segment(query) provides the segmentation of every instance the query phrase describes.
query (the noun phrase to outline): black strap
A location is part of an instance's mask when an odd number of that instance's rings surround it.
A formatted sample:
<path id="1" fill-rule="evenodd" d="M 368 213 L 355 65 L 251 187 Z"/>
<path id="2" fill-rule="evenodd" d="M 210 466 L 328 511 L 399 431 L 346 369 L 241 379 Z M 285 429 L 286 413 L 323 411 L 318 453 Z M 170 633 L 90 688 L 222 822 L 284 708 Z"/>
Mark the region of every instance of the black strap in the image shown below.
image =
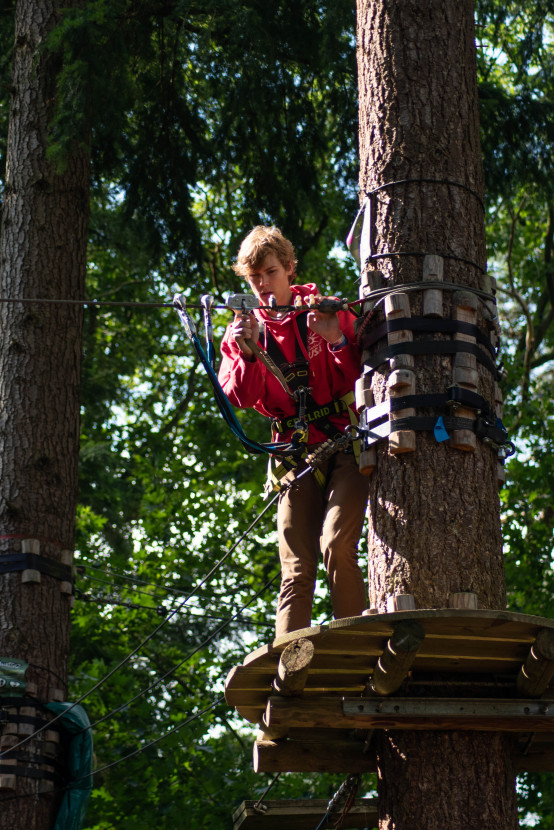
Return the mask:
<path id="1" fill-rule="evenodd" d="M 462 387 L 452 386 L 444 393 L 420 394 L 408 395 L 396 398 L 391 398 L 374 407 L 364 410 L 364 422 L 368 425 L 387 416 L 389 412 L 394 412 L 408 408 L 434 408 L 452 405 L 470 408 L 490 419 L 495 418 L 487 401 L 480 395 Z"/>
<path id="2" fill-rule="evenodd" d="M 33 753 L 11 750 L 3 750 L 1 754 L 2 761 L 10 759 L 35 764 L 41 764 L 62 770 L 64 766 L 60 761 L 53 757 L 38 753 Z"/>
<path id="3" fill-rule="evenodd" d="M 36 769 L 28 767 L 18 766 L 13 766 L 0 763 L 0 774 L 13 775 L 25 777 L 37 780 L 47 780 L 55 782 L 61 779 L 59 774 L 42 769 Z"/>
<path id="4" fill-rule="evenodd" d="M 0 555 L 0 573 L 18 572 L 29 569 L 33 569 L 38 571 L 42 574 L 48 575 L 62 581 L 73 582 L 73 576 L 72 567 L 55 561 L 41 555 L 30 553 L 8 553 Z"/>
<path id="5" fill-rule="evenodd" d="M 408 341 L 398 344 L 388 345 L 369 358 L 364 360 L 364 365 L 372 372 L 388 359 L 399 354 L 423 355 L 442 354 L 469 353 L 474 355 L 484 367 L 490 371 L 494 378 L 498 379 L 499 373 L 495 365 L 477 344 L 461 341 L 420 340 L 422 341 Z"/>
<path id="6" fill-rule="evenodd" d="M 360 346 L 365 349 L 369 348 L 389 333 L 394 331 L 407 330 L 418 332 L 447 333 L 451 334 L 460 333 L 475 337 L 477 341 L 487 349 L 494 359 L 496 353 L 490 339 L 481 329 L 474 325 L 463 321 L 447 320 L 439 318 L 417 317 L 404 317 L 384 321 L 378 326 L 374 328 L 366 328 L 363 332 L 360 339 Z"/>
<path id="7" fill-rule="evenodd" d="M 307 353 L 307 343 L 308 331 L 307 318 L 308 312 L 306 311 L 296 315 L 293 324 L 293 332 L 295 321 L 300 339 L 295 335 L 295 363 L 308 363 L 302 345 Z M 285 358 L 275 337 L 265 324 L 264 328 L 265 334 L 265 341 L 264 348 L 275 363 L 282 369 L 283 366 L 289 365 L 289 361 Z"/>
<path id="8" fill-rule="evenodd" d="M 61 730 L 55 723 L 50 727 L 48 720 L 27 715 L 22 715 L 9 713 L 3 710 L 0 710 L 0 723 L 14 723 L 19 724 L 21 723 L 33 726 L 38 729 L 44 727 L 58 731 L 59 733 Z"/>
<path id="9" fill-rule="evenodd" d="M 365 431 L 362 426 L 364 446 L 368 447 L 387 437 L 392 433 L 403 430 L 428 431 L 434 431 L 437 425 L 438 416 L 412 416 L 383 422 L 375 426 L 371 426 Z M 497 448 L 510 443 L 507 438 L 507 433 L 504 428 L 487 422 L 482 418 L 470 419 L 453 416 L 441 416 L 442 424 L 447 432 L 458 430 L 467 430 L 475 433 L 477 437 Z"/>

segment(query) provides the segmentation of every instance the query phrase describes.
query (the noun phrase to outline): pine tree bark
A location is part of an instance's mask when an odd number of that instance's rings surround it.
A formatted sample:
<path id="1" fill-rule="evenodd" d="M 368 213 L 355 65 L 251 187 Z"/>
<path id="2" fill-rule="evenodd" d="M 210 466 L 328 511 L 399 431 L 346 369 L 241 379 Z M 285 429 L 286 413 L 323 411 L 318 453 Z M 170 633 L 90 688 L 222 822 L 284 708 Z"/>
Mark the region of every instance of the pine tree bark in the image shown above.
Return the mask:
<path id="1" fill-rule="evenodd" d="M 22 539 L 40 540 L 40 556 L 62 563 L 65 551 L 73 551 L 77 485 L 82 309 L 71 305 L 36 305 L 0 302 L 0 564 L 4 554 L 22 552 Z M 46 158 L 48 127 L 55 103 L 57 59 L 45 49 L 45 39 L 57 20 L 58 10 L 72 3 L 43 0 L 17 0 L 12 89 L 0 255 L 0 298 L 82 299 L 84 295 L 85 260 L 88 220 L 88 153 L 79 147 L 60 174 Z M 0 573 L 0 656 L 28 661 L 26 680 L 36 684 L 38 701 L 48 701 L 56 688 L 66 697 L 69 648 L 70 597 L 61 591 L 61 581 L 43 573 L 40 583 L 22 583 L 21 573 Z M 45 782 L 17 775 L 15 792 L 0 788 L 0 828 L 22 827 L 39 830 L 52 827 L 59 796 L 20 797 L 39 793 Z M 44 733 L 20 748 L 25 754 L 43 753 Z"/>
<path id="2" fill-rule="evenodd" d="M 444 257 L 444 282 L 483 289 L 486 256 L 472 0 L 401 0 L 358 0 L 358 63 L 360 103 L 360 196 L 387 185 L 373 194 L 374 228 L 370 269 L 380 269 L 390 285 L 421 282 L 424 253 Z M 497 489 L 497 459 L 491 449 L 478 440 L 474 453 L 437 442 L 432 433 L 416 432 L 416 452 L 391 455 L 386 441 L 378 444 L 377 467 L 371 478 L 369 532 L 369 605 L 385 612 L 387 598 L 398 593 L 414 594 L 417 608 L 447 608 L 449 594 L 468 590 L 478 594 L 480 608 L 505 608 L 505 589 Z M 380 830 L 447 830 L 457 828 L 513 828 L 517 826 L 514 779 L 507 739 L 503 735 L 429 732 L 385 732 L 378 748 Z M 415 393 L 445 392 L 452 383 L 452 356 L 414 356 Z M 389 369 L 383 366 L 373 374 L 372 389 L 376 405 L 387 398 Z M 491 373 L 479 365 L 477 393 L 494 403 L 494 380 Z M 422 292 L 409 293 L 411 314 L 420 316 Z M 444 316 L 450 319 L 453 292 L 443 291 Z M 477 302 L 477 325 L 487 332 L 482 304 Z"/>

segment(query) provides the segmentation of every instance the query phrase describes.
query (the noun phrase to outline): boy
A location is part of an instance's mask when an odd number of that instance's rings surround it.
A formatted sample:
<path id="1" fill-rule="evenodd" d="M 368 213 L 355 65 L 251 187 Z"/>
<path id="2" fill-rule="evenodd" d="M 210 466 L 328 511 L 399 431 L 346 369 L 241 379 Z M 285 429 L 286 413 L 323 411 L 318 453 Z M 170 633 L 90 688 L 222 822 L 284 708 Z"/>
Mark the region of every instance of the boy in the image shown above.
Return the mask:
<path id="1" fill-rule="evenodd" d="M 319 412 L 352 390 L 360 371 L 360 356 L 354 340 L 353 318 L 350 312 L 286 311 L 270 308 L 244 314 L 237 311 L 234 323 L 228 327 L 221 345 L 222 360 L 219 375 L 222 386 L 233 405 L 243 408 L 251 407 L 274 420 L 275 440 L 287 441 L 294 430 L 296 405 L 272 373 L 256 357 L 245 341 L 259 342 L 280 367 L 292 388 L 307 386 Z M 277 519 L 282 578 L 276 617 L 276 636 L 310 626 L 318 559 L 321 550 L 328 575 L 335 618 L 360 615 L 366 607 L 365 585 L 357 559 L 357 548 L 367 504 L 368 479 L 360 474 L 353 453 L 338 452 L 321 466 L 321 483 L 310 473 L 280 495 Z M 262 306 L 269 306 L 273 295 L 277 306 L 292 305 L 298 296 L 306 306 L 310 294 L 321 300 L 316 285 L 293 286 L 297 263 L 292 245 L 276 227 L 257 226 L 242 242 L 233 270 L 245 279 Z M 340 432 L 350 423 L 349 413 L 339 406 L 331 408 L 335 414 L 309 420 L 308 451 Z M 301 461 L 296 470 L 301 471 L 305 466 Z"/>

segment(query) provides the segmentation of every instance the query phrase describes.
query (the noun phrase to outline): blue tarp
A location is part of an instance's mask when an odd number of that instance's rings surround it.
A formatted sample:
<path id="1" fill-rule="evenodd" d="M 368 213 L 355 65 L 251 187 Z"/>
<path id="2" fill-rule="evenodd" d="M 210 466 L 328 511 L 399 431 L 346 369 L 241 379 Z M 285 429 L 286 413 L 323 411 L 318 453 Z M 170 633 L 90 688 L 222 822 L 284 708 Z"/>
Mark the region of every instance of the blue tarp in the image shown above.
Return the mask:
<path id="1" fill-rule="evenodd" d="M 65 702 L 50 702 L 45 706 L 56 715 L 60 715 L 59 724 L 69 735 L 68 764 L 67 769 L 68 777 L 67 788 L 55 822 L 54 830 L 81 830 L 86 814 L 86 810 L 92 787 L 93 755 L 93 747 L 92 732 L 90 728 L 90 721 L 84 709 L 79 705 L 75 705 Z"/>

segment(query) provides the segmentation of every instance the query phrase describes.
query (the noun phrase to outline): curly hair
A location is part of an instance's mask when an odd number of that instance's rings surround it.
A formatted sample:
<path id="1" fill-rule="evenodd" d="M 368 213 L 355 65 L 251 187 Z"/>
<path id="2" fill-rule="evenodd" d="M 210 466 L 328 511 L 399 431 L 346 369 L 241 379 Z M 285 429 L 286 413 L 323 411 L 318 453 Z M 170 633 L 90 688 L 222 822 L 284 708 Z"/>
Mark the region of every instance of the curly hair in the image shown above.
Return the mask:
<path id="1" fill-rule="evenodd" d="M 242 241 L 237 257 L 237 261 L 232 267 L 237 275 L 246 278 L 251 270 L 257 268 L 268 255 L 274 254 L 285 269 L 292 263 L 292 269 L 291 282 L 295 278 L 297 262 L 293 245 L 282 233 L 277 227 L 260 225 L 255 227 Z"/>

